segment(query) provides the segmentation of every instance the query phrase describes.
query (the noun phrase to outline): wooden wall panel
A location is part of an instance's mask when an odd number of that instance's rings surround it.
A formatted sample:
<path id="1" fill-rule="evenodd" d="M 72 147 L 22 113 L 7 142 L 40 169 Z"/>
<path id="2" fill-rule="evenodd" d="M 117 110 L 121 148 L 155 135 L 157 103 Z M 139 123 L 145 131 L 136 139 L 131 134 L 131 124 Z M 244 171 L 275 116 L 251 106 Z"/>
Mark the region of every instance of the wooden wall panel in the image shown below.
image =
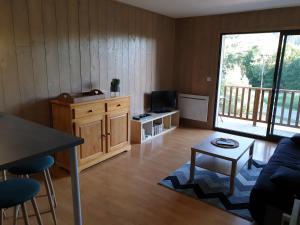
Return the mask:
<path id="1" fill-rule="evenodd" d="M 77 93 L 81 92 L 82 85 L 81 76 L 81 70 L 80 51 L 79 30 L 79 13 L 78 15 L 79 6 L 78 1 L 70 0 L 68 0 L 68 28 L 69 34 L 68 32 L 69 42 L 69 50 L 70 62 L 71 90 L 72 92 Z"/>
<path id="2" fill-rule="evenodd" d="M 100 75 L 100 81 L 99 79 L 100 84 L 100 88 L 101 90 L 105 90 L 109 87 L 108 70 L 108 21 L 108 2 L 105 0 L 99 0 L 98 3 L 98 9 L 99 17 L 98 15 L 99 22 L 98 24 L 99 28 L 98 33 L 99 51 L 99 55 Z"/>
<path id="3" fill-rule="evenodd" d="M 213 121 L 215 101 L 216 85 L 218 73 L 219 52 L 220 44 L 220 38 L 222 33 L 257 32 L 300 29 L 300 7 L 294 7 L 288 8 L 230 14 L 179 19 L 176 20 L 175 51 L 175 58 L 174 71 L 175 85 L 177 90 L 184 93 L 193 94 L 206 95 L 210 97 L 209 112 L 209 122 L 204 124 L 200 123 L 198 125 L 202 127 L 213 128 Z M 213 81 L 207 82 L 206 77 L 211 77 Z"/>
<path id="4" fill-rule="evenodd" d="M 55 0 L 57 28 L 58 51 L 60 82 L 60 91 L 69 93 L 71 90 L 71 84 L 70 79 L 71 81 L 70 68 L 69 44 L 68 39 L 69 41 L 68 32 L 68 23 L 67 4 L 67 0 Z"/>
<path id="5" fill-rule="evenodd" d="M 121 87 L 121 91 L 124 93 L 129 94 L 129 82 L 130 84 L 129 77 L 129 7 L 125 5 L 122 5 L 121 10 L 121 15 L 122 20 L 121 21 L 122 45 L 122 77 L 124 77 L 124 83 Z"/>
<path id="6" fill-rule="evenodd" d="M 91 81 L 92 89 L 99 89 L 100 87 L 100 70 L 99 51 L 98 30 L 99 29 L 98 22 L 99 24 L 98 11 L 98 1 L 96 0 L 90 0 L 89 2 L 90 16 L 90 45 L 91 65 Z"/>
<path id="7" fill-rule="evenodd" d="M 80 0 L 79 3 L 79 28 L 80 40 L 79 38 L 80 46 L 80 50 L 81 68 L 82 90 L 83 91 L 88 91 L 92 88 L 91 77 L 91 65 L 90 44 L 90 26 L 89 15 L 90 11 L 89 6 L 89 1 L 87 0 Z"/>
<path id="8" fill-rule="evenodd" d="M 106 21 L 107 25 L 107 69 L 108 75 L 107 73 L 108 81 L 107 79 L 108 83 L 107 87 L 108 89 L 109 88 L 109 84 L 113 77 L 114 78 L 116 76 L 115 73 L 115 48 L 114 43 L 115 45 L 114 37 L 114 33 L 115 17 L 113 16 L 115 13 L 115 7 L 116 3 L 111 1 L 107 1 L 107 15 L 106 13 L 107 19 Z M 109 91 L 110 90 L 106 89 L 105 91 Z"/>
<path id="9" fill-rule="evenodd" d="M 141 67 L 141 37 L 141 29 L 142 31 L 141 15 L 142 15 L 140 11 L 136 10 L 135 13 L 135 37 L 135 53 L 134 51 L 135 57 L 135 67 L 134 74 L 135 88 L 135 92 L 137 92 L 133 101 L 135 111 L 141 111 L 141 109 L 139 109 L 143 106 L 139 106 L 139 102 L 141 101 L 141 79 L 142 79 L 140 75 Z"/>
<path id="10" fill-rule="evenodd" d="M 1 106 L 4 111 L 15 114 L 20 115 L 21 111 L 21 95 L 19 85 L 19 81 L 17 65 L 16 50 L 14 40 L 13 21 L 11 0 L 5 0 L 0 2 L 0 45 L 1 49 L 0 54 L 0 66 L 1 76 L 1 87 L 3 95 L 1 98 L 4 105 Z"/>
<path id="11" fill-rule="evenodd" d="M 44 34 L 43 29 L 44 29 L 42 21 L 42 0 L 28 0 L 28 8 L 30 31 L 31 36 L 32 58 L 33 68 L 34 84 L 36 97 L 35 110 L 41 113 L 37 113 L 36 121 L 44 124 L 48 122 L 47 121 L 49 116 L 49 106 L 47 98 L 48 98 L 48 83 L 47 76 L 46 53 L 44 43 Z"/>
<path id="12" fill-rule="evenodd" d="M 99 88 L 109 94 L 110 83 L 112 78 L 121 78 L 121 95 L 131 95 L 131 109 L 133 114 L 144 112 L 144 107 L 147 103 L 145 95 L 155 89 L 162 89 L 173 88 L 173 62 L 175 27 L 175 20 L 157 14 L 109 0 L 0 0 L 0 110 L 18 115 L 34 121 L 49 125 L 49 107 L 48 100 L 64 92 L 76 92 L 87 91 L 93 88 Z"/>
<path id="13" fill-rule="evenodd" d="M 120 16 L 116 16 L 114 22 L 114 35 L 115 57 L 115 77 L 121 79 L 119 78 L 123 77 L 122 68 L 123 64 L 122 63 L 122 58 L 123 52 L 122 43 L 124 31 L 122 25 L 122 20 L 126 18 Z M 115 8 L 114 15 L 122 15 L 122 8 L 120 4 L 116 4 Z M 121 88 L 121 91 L 123 91 L 124 83 Z"/>
<path id="14" fill-rule="evenodd" d="M 15 48 L 17 56 L 17 66 L 19 78 L 20 86 L 20 91 L 22 102 L 22 113 L 25 118 L 33 120 L 36 116 L 36 110 L 30 110 L 34 107 L 35 99 L 35 93 L 33 73 L 33 69 L 32 56 L 30 35 L 29 31 L 28 10 L 26 0 L 14 0 L 12 2 L 13 22 L 15 42 Z"/>
<path id="15" fill-rule="evenodd" d="M 61 93 L 60 86 L 60 76 L 59 65 L 58 46 L 56 22 L 56 15 L 55 4 L 54 0 L 42 0 L 42 10 L 44 29 L 45 46 L 47 71 L 48 87 L 49 97 L 52 98 L 60 94 Z"/>
<path id="16" fill-rule="evenodd" d="M 153 24 L 152 17 L 152 13 L 148 13 L 144 16 L 146 16 L 145 21 L 145 37 L 147 37 L 151 37 L 148 39 L 146 38 L 145 40 L 146 50 L 145 48 L 146 56 L 146 80 L 145 84 L 146 84 L 145 90 L 149 93 L 152 89 L 152 83 L 151 79 L 152 69 L 152 46 L 151 35 L 153 31 Z M 146 107 L 146 104 L 145 105 Z"/>
<path id="17" fill-rule="evenodd" d="M 128 47 L 129 63 L 128 74 L 129 72 L 129 85 L 128 83 L 129 91 L 129 95 L 134 96 L 134 87 L 136 86 L 135 71 L 135 29 L 136 25 L 135 20 L 135 9 L 130 7 L 129 10 L 129 43 Z M 134 112 L 135 112 L 135 106 L 134 101 L 135 103 L 135 97 L 134 97 L 132 98 L 131 99 L 131 111 Z"/>

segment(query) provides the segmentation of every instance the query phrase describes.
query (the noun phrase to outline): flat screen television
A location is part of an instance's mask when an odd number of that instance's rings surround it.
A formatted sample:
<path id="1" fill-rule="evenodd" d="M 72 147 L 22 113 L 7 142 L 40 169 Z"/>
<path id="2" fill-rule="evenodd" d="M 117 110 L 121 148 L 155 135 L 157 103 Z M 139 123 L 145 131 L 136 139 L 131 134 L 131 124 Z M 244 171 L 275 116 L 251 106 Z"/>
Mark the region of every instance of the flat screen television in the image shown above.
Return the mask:
<path id="1" fill-rule="evenodd" d="M 151 95 L 151 111 L 157 113 L 169 112 L 176 109 L 177 105 L 177 95 L 176 91 L 153 91 Z"/>

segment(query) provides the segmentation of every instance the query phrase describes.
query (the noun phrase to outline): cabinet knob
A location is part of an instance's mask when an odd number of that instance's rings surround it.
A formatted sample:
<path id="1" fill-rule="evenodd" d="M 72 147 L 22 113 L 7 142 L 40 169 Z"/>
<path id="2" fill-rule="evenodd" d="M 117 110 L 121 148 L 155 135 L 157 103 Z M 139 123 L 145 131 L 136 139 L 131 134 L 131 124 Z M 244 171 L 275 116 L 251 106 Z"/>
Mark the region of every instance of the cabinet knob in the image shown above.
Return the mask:
<path id="1" fill-rule="evenodd" d="M 94 111 L 91 109 L 87 111 L 89 112 L 87 113 L 90 113 Z"/>
<path id="2" fill-rule="evenodd" d="M 110 133 L 107 133 L 107 135 L 110 135 Z"/>
<path id="3" fill-rule="evenodd" d="M 120 107 L 121 105 L 122 104 L 118 104 L 117 107 Z"/>

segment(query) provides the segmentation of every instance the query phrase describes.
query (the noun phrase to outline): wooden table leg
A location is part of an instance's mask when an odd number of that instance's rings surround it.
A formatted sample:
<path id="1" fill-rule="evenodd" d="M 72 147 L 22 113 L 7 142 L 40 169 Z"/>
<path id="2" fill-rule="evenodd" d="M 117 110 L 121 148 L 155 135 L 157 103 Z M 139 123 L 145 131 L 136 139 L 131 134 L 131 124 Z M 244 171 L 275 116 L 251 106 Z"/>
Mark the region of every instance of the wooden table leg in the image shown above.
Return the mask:
<path id="1" fill-rule="evenodd" d="M 229 195 L 233 195 L 234 192 L 235 180 L 236 171 L 237 163 L 236 161 L 232 161 L 232 165 L 230 179 L 230 190 Z"/>
<path id="2" fill-rule="evenodd" d="M 192 182 L 194 181 L 195 165 L 196 155 L 196 151 L 192 150 L 191 151 L 191 158 L 190 171 L 190 175 L 189 182 L 193 183 Z"/>
<path id="3" fill-rule="evenodd" d="M 72 147 L 70 151 L 70 170 L 71 176 L 72 190 L 73 204 L 74 224 L 77 225 L 81 225 L 83 224 L 82 221 L 81 206 L 80 199 L 80 188 L 78 171 L 78 167 L 77 154 L 76 147 Z"/>
<path id="4" fill-rule="evenodd" d="M 249 153 L 248 168 L 249 169 L 251 169 L 252 165 L 253 158 L 254 144 L 254 142 L 250 148 Z"/>

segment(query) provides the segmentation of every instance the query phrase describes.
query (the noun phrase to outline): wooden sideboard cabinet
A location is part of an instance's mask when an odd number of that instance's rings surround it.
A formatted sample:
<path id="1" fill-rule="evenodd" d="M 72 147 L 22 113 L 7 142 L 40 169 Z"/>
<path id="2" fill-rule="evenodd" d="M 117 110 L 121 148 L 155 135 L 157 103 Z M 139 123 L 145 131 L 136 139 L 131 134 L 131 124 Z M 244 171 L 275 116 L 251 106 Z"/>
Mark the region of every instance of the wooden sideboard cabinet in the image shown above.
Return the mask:
<path id="1" fill-rule="evenodd" d="M 52 116 L 52 122 L 53 128 L 74 134 L 76 136 L 84 138 L 84 143 L 78 147 L 78 161 L 79 171 L 89 167 L 125 151 L 129 151 L 131 149 L 130 142 L 130 96 L 120 97 L 105 99 L 90 101 L 82 103 L 68 103 L 57 100 L 51 100 Z M 56 161 L 57 165 L 66 169 L 69 170 L 69 157 L 67 152 L 56 153 Z"/>

